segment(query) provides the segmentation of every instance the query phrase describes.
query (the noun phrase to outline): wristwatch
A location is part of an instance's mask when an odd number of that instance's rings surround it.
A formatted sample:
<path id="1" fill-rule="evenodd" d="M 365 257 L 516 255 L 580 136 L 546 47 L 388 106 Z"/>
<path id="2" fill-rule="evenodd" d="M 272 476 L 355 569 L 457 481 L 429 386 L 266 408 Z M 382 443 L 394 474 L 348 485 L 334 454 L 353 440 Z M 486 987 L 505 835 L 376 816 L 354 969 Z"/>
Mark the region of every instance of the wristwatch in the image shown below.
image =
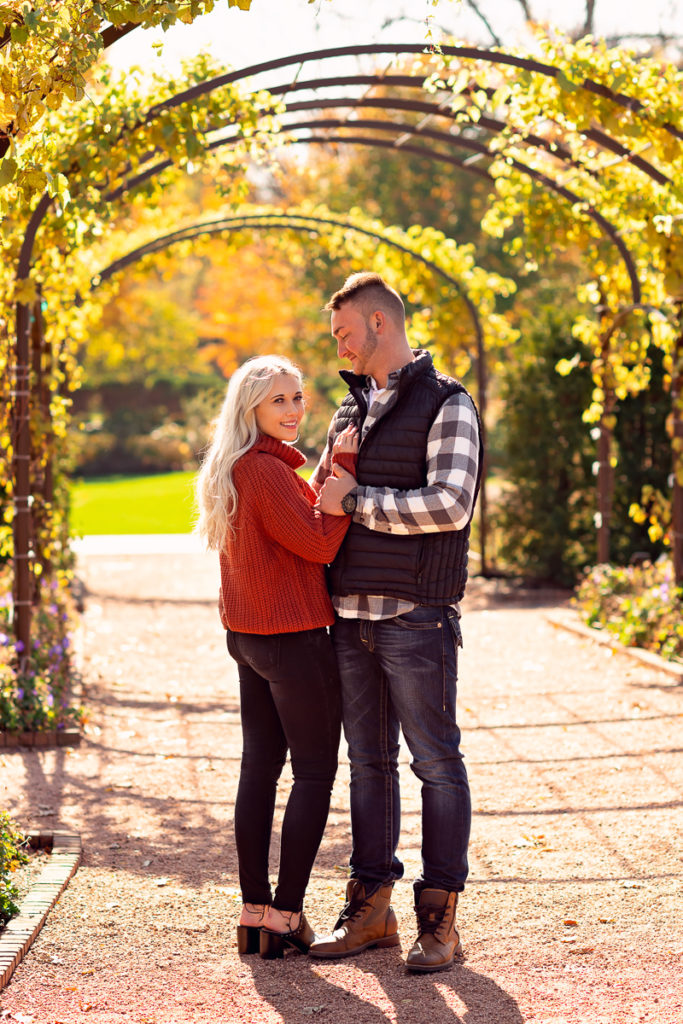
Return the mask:
<path id="1" fill-rule="evenodd" d="M 341 507 L 344 513 L 348 515 L 352 515 L 356 509 L 357 505 L 357 499 L 353 492 L 347 492 L 341 500 Z"/>

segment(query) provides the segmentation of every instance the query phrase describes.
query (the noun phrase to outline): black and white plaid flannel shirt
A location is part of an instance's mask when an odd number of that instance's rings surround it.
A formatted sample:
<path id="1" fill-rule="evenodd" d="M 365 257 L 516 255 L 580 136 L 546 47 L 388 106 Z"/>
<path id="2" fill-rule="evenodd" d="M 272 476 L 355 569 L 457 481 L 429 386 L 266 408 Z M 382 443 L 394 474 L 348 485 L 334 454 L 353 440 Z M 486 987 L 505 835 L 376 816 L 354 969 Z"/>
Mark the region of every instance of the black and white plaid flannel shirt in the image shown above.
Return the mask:
<path id="1" fill-rule="evenodd" d="M 427 485 L 421 488 L 402 491 L 386 487 L 358 486 L 356 490 L 357 506 L 352 518 L 371 529 L 394 534 L 412 534 L 463 529 L 470 520 L 473 506 L 479 458 L 479 435 L 477 418 L 472 401 L 466 394 L 458 393 L 448 398 L 441 407 L 429 432 L 427 446 Z M 414 602 L 381 595 L 350 595 L 342 597 L 332 594 L 332 602 L 339 617 L 379 620 L 406 613 L 416 607 Z M 386 388 L 378 392 L 373 380 L 364 393 L 367 398 L 374 396 L 363 424 L 361 441 L 373 424 L 395 404 L 401 369 L 390 374 Z M 330 439 L 311 479 L 311 483 L 317 491 L 331 471 L 331 444 Z M 333 428 L 329 435 L 334 437 L 337 432 Z"/>

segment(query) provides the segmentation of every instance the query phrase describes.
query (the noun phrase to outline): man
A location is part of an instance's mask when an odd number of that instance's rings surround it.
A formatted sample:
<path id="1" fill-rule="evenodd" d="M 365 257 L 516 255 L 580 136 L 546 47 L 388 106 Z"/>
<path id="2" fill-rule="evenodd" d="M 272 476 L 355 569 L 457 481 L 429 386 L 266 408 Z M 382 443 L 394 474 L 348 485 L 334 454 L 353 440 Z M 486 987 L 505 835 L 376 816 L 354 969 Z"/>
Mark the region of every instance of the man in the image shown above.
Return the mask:
<path id="1" fill-rule="evenodd" d="M 345 541 L 330 570 L 331 595 L 338 616 L 332 634 L 341 674 L 344 724 L 351 766 L 352 855 L 346 905 L 332 935 L 320 938 L 311 946 L 310 954 L 323 958 L 345 957 L 370 947 L 398 945 L 397 921 L 390 904 L 394 881 L 403 876 L 403 866 L 396 855 L 400 824 L 398 761 L 400 726 L 412 756 L 411 768 L 422 782 L 422 873 L 413 886 L 419 934 L 406 960 L 409 970 L 434 972 L 451 966 L 461 947 L 455 921 L 457 899 L 466 879 L 471 810 L 468 781 L 460 750 L 455 710 L 458 647 L 462 645 L 458 604 L 465 590 L 469 528 L 480 481 L 482 454 L 480 422 L 474 404 L 460 383 L 436 371 L 428 352 L 411 350 L 406 334 L 404 303 L 378 274 L 364 273 L 351 276 L 327 304 L 340 359 L 349 359 L 353 371 L 340 371 L 350 390 L 333 419 L 326 449 L 312 479 L 323 512 L 353 517 Z M 350 423 L 359 429 L 357 483 L 341 469 L 321 487 L 329 471 L 333 438 Z"/>

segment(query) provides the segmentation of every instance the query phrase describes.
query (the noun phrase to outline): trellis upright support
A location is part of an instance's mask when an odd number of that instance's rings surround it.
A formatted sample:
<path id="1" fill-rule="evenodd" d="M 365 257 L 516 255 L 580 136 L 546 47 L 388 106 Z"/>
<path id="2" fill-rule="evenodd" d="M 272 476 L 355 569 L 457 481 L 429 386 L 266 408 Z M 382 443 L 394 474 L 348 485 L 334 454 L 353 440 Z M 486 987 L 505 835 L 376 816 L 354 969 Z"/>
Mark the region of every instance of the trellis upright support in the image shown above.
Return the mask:
<path id="1" fill-rule="evenodd" d="M 20 674 L 25 670 L 30 644 L 33 596 L 32 546 L 31 537 L 31 500 L 30 365 L 30 330 L 31 308 L 26 302 L 18 302 L 16 308 L 16 333 L 12 427 L 13 439 L 13 491 L 14 501 L 13 524 L 13 548 L 14 570 L 13 592 L 14 610 L 14 633 Z M 20 282 L 29 276 L 35 236 L 44 216 L 53 200 L 46 192 L 36 207 L 29 221 L 22 245 L 17 266 L 17 278 Z"/>
<path id="2" fill-rule="evenodd" d="M 679 587 L 683 587 L 683 298 L 677 302 L 677 325 L 678 331 L 674 347 L 671 391 L 673 428 L 673 442 L 672 471 L 673 475 L 672 504 L 671 542 L 675 583 Z"/>

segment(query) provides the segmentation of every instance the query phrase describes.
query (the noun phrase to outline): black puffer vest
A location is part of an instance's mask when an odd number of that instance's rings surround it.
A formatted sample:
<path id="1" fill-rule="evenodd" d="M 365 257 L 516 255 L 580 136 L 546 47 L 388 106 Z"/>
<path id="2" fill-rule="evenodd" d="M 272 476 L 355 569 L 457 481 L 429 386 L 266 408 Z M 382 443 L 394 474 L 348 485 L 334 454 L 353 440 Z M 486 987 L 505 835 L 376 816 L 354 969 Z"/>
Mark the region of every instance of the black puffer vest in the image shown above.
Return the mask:
<path id="1" fill-rule="evenodd" d="M 369 529 L 354 519 L 328 575 L 332 595 L 378 594 L 430 605 L 449 604 L 461 600 L 465 592 L 470 528 L 409 535 L 387 533 Z M 438 412 L 445 399 L 457 393 L 467 393 L 463 385 L 435 370 L 429 352 L 418 352 L 416 360 L 401 372 L 397 402 L 369 430 L 360 447 L 356 474 L 359 484 L 404 490 L 427 486 L 426 465 L 427 437 Z M 343 370 L 340 375 L 349 385 L 350 392 L 342 403 L 334 421 L 334 435 L 353 422 L 360 427 L 367 412 L 364 394 L 365 378 Z M 483 457 L 480 428 L 480 455 L 475 497 L 479 489 Z"/>

